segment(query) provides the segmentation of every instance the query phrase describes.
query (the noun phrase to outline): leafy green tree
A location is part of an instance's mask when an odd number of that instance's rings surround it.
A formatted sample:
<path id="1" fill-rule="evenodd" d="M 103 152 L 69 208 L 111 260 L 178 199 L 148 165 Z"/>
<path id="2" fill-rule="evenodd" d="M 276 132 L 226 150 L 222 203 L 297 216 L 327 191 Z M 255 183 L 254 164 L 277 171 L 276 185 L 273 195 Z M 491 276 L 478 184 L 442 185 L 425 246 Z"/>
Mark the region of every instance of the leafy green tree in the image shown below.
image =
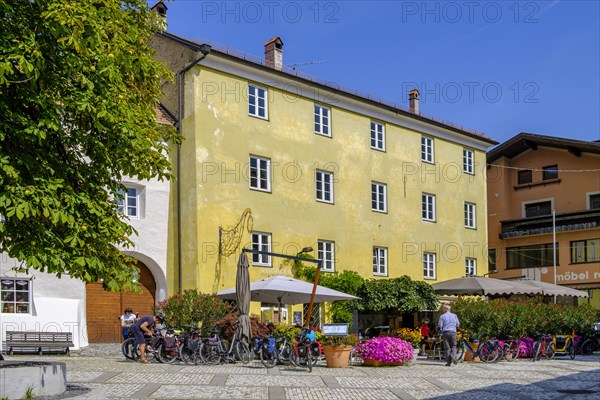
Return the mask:
<path id="1" fill-rule="evenodd" d="M 63 273 L 90 283 L 103 278 L 106 289 L 133 288 L 134 262 L 118 250 L 132 245 L 130 237 L 135 232 L 123 217 L 118 216 L 114 196 L 125 188 L 121 182 L 126 177 L 139 179 L 170 178 L 170 164 L 167 154 L 169 144 L 177 134 L 158 125 L 154 112 L 160 93 L 160 84 L 170 76 L 165 67 L 153 60 L 153 52 L 147 44 L 154 33 L 162 27 L 161 18 L 148 8 L 145 0 L 96 0 L 82 1 L 46 0 L 3 0 L 0 4 L 0 159 L 0 250 L 22 262 L 23 268 L 31 268 L 55 274 L 60 277 Z"/>

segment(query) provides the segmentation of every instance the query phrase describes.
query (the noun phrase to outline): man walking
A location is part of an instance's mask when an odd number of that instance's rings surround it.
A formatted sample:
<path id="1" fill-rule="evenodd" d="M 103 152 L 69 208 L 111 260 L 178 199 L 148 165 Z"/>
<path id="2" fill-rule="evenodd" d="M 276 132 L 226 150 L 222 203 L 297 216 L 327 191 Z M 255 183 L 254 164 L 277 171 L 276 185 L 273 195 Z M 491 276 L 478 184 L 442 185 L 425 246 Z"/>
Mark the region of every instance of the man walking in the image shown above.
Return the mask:
<path id="1" fill-rule="evenodd" d="M 438 327 L 441 331 L 445 349 L 446 366 L 451 366 L 452 363 L 457 364 L 456 354 L 457 352 L 456 345 L 457 340 L 456 337 L 457 328 L 459 328 L 460 324 L 457 316 L 450 312 L 452 306 L 448 305 L 443 306 L 444 313 L 439 317 Z"/>

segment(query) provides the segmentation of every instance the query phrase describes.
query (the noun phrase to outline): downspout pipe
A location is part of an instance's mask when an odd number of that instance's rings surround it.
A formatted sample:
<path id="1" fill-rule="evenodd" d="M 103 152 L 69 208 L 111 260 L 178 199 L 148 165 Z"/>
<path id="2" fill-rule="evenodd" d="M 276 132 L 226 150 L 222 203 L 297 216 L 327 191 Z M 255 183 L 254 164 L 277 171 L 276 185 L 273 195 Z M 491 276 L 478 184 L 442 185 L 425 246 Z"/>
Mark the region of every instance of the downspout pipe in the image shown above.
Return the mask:
<path id="1" fill-rule="evenodd" d="M 181 148 L 181 141 L 177 145 L 176 181 L 177 223 L 177 260 L 178 282 L 178 293 L 181 294 L 183 285 L 182 274 L 182 248 L 181 239 L 182 235 L 181 228 Z M 182 128 L 183 110 L 184 106 L 183 101 L 184 83 L 184 76 L 187 71 L 200 62 L 209 54 L 212 49 L 210 45 L 204 44 L 199 49 L 202 55 L 177 72 L 178 107 L 177 124 L 177 130 L 180 137 L 183 135 Z"/>

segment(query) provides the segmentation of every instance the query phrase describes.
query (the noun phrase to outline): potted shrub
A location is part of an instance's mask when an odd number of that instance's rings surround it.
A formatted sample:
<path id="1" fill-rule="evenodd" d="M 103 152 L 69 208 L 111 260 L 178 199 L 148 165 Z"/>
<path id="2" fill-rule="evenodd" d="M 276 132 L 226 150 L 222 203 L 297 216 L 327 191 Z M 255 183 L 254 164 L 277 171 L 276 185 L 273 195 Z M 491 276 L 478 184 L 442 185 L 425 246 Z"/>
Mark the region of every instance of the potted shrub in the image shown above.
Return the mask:
<path id="1" fill-rule="evenodd" d="M 413 348 L 413 352 L 416 359 L 416 354 L 419 353 L 420 347 L 421 342 L 423 338 L 421 334 L 420 330 L 416 329 L 406 328 L 401 328 L 394 331 L 394 336 L 403 340 L 410 343 Z"/>
<path id="2" fill-rule="evenodd" d="M 351 334 L 346 336 L 323 336 L 320 341 L 323 346 L 326 362 L 328 368 L 346 368 L 348 365 L 350 353 L 352 347 L 358 345 L 359 341 L 356 335 Z"/>
<path id="3" fill-rule="evenodd" d="M 401 365 L 406 361 L 413 359 L 413 349 L 412 344 L 399 338 L 389 337 L 374 337 L 360 344 L 356 347 L 356 351 L 359 356 L 363 358 L 365 365 L 379 366 L 384 365 Z"/>

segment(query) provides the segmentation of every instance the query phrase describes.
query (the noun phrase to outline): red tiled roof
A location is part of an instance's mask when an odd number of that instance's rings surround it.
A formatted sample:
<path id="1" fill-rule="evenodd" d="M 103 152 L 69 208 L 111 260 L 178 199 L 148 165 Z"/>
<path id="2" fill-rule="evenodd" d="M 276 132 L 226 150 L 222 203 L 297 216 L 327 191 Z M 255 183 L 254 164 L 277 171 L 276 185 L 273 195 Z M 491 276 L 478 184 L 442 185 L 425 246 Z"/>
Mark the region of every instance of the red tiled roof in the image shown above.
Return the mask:
<path id="1" fill-rule="evenodd" d="M 176 122 L 175 118 L 168 111 L 162 104 L 160 104 L 155 108 L 156 118 L 158 123 L 162 125 L 165 125 L 174 126 Z"/>

